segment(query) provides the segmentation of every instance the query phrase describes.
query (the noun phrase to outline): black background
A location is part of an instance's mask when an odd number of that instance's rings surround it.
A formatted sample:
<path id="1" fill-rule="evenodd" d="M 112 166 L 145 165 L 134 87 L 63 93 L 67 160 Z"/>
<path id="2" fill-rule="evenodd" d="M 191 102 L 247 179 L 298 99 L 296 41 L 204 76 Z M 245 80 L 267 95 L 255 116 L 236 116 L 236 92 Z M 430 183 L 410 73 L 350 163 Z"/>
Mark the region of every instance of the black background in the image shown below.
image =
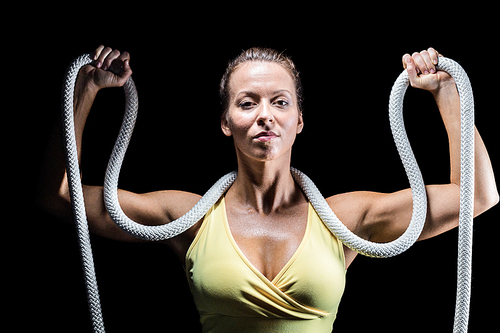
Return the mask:
<path id="1" fill-rule="evenodd" d="M 477 18 L 475 26 L 456 24 L 468 11 L 440 14 L 438 9 L 394 8 L 400 15 L 380 15 L 381 8 L 314 8 L 310 13 L 294 7 L 291 12 L 248 3 L 243 9 L 229 8 L 214 16 L 215 8 L 178 8 L 150 7 L 144 13 L 127 4 L 96 4 L 74 10 L 80 14 L 57 20 L 43 11 L 27 18 L 29 30 L 16 34 L 11 60 L 5 64 L 13 92 L 7 98 L 17 104 L 11 114 L 20 117 L 4 123 L 4 131 L 13 130 L 6 124 L 23 124 L 19 134 L 9 137 L 7 148 L 13 148 L 9 165 L 13 169 L 12 206 L 19 214 L 7 224 L 21 227 L 27 237 L 10 241 L 5 257 L 13 260 L 13 269 L 8 271 L 16 296 L 9 302 L 21 331 L 46 328 L 54 332 L 87 332 L 91 331 L 74 227 L 57 220 L 33 205 L 34 189 L 49 134 L 60 113 L 60 91 L 66 66 L 79 54 L 90 52 L 101 44 L 129 52 L 140 102 L 137 126 L 121 172 L 120 187 L 135 192 L 176 189 L 203 194 L 220 176 L 237 168 L 232 140 L 220 132 L 218 84 L 228 61 L 250 46 L 265 46 L 287 51 L 298 67 L 305 87 L 304 129 L 295 142 L 292 165 L 309 175 L 325 196 L 356 190 L 390 192 L 409 187 L 391 136 L 387 112 L 389 91 L 402 69 L 400 56 L 432 46 L 461 64 L 470 76 L 476 102 L 476 123 L 497 170 L 499 164 L 495 67 L 485 67 L 485 60 L 494 56 L 498 29 L 487 14 Z M 403 254 L 392 259 L 369 259 L 358 256 L 347 272 L 347 284 L 333 332 L 360 332 L 370 329 L 398 332 L 440 332 L 452 330 L 456 283 L 457 230 L 419 243 Z M 180 262 L 167 247 L 156 244 L 127 244 L 91 236 L 105 324 L 107 332 L 153 332 L 200 332 L 197 315 Z M 449 182 L 449 159 L 446 133 L 431 94 L 410 88 L 405 98 L 405 118 L 408 134 L 427 185 Z M 475 219 L 473 281 L 470 333 L 493 324 L 497 312 L 494 306 L 498 291 L 495 269 L 499 210 L 498 206 Z M 123 115 L 123 91 L 117 88 L 99 92 L 85 130 L 82 169 L 85 184 L 102 184 L 106 164 Z"/>

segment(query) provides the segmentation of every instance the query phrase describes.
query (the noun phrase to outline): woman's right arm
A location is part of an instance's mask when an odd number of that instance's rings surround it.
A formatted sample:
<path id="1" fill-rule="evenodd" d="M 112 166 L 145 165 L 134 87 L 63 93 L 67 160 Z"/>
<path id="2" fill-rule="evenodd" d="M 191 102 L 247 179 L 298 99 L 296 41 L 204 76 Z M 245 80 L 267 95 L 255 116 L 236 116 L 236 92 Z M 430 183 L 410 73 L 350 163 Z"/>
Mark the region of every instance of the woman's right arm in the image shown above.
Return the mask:
<path id="1" fill-rule="evenodd" d="M 74 104 L 75 131 L 79 162 L 81 162 L 82 141 L 85 124 L 96 95 L 100 89 L 123 86 L 132 73 L 129 63 L 130 55 L 126 52 L 121 52 L 100 46 L 94 53 L 95 66 L 91 65 L 84 66 L 79 73 L 75 87 Z M 184 214 L 199 200 L 200 196 L 191 193 L 176 191 L 163 191 L 140 194 L 119 190 L 118 195 L 120 204 L 125 214 L 135 221 L 147 225 L 159 225 L 171 222 Z M 38 195 L 39 204 L 46 210 L 62 219 L 70 221 L 72 216 L 62 137 L 62 129 L 59 124 L 54 130 L 50 140 L 42 171 Z M 83 186 L 85 204 L 90 231 L 96 234 L 112 239 L 126 241 L 140 241 L 118 228 L 111 219 L 104 206 L 103 186 Z M 188 232 L 188 236 L 169 242 L 176 247 L 183 246 L 175 243 L 180 241 L 190 243 L 190 239 L 195 237 Z M 195 233 L 196 229 L 190 232 Z"/>

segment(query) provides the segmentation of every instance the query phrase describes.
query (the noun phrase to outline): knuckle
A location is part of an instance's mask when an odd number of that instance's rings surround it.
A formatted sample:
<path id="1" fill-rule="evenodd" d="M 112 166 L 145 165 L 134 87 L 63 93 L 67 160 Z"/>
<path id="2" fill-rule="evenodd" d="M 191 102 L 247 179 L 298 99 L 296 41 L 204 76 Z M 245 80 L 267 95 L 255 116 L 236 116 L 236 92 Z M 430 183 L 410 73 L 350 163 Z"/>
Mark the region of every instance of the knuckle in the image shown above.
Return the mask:
<path id="1" fill-rule="evenodd" d="M 104 58 L 105 57 L 113 50 L 109 47 L 107 47 L 102 50 L 104 51 L 102 51 L 100 56 Z"/>
<path id="2" fill-rule="evenodd" d="M 109 48 L 104 48 L 104 50 L 103 48 L 99 54 L 99 58 L 101 61 L 102 63 L 102 61 L 109 52 L 107 49 Z"/>
<path id="3" fill-rule="evenodd" d="M 100 53 L 100 57 L 103 57 L 109 53 L 110 52 L 106 49 L 108 48 L 104 48 Z"/>
<path id="4" fill-rule="evenodd" d="M 112 59 L 116 58 L 120 56 L 120 51 L 119 51 L 115 49 L 116 50 L 114 50 L 108 55 L 108 59 L 114 60 Z"/>
<path id="5" fill-rule="evenodd" d="M 433 59 L 437 59 L 439 53 L 433 48 L 429 48 L 429 53 Z"/>
<path id="6" fill-rule="evenodd" d="M 107 55 L 105 60 L 104 63 L 107 67 L 111 66 L 112 62 L 117 58 L 119 57 L 120 53 L 119 51 L 115 49 L 115 50 L 112 51 Z"/>

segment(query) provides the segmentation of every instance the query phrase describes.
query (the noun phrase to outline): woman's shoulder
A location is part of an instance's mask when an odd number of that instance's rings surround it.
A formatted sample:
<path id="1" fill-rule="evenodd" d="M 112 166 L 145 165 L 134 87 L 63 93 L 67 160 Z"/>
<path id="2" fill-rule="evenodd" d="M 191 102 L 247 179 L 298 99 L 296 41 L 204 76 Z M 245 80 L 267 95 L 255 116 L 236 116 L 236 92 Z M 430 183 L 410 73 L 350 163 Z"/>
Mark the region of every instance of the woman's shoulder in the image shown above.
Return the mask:
<path id="1" fill-rule="evenodd" d="M 374 206 L 383 194 L 369 191 L 357 191 L 338 194 L 325 199 L 335 214 L 347 228 L 357 235 L 367 240 L 369 235 L 368 233 L 370 231 L 366 228 L 365 221 L 370 218 L 370 208 Z M 358 254 L 355 251 L 350 249 L 344 245 L 344 251 L 346 270 Z"/>
<path id="2" fill-rule="evenodd" d="M 329 205 L 335 214 L 350 230 L 355 232 L 367 217 L 371 207 L 375 204 L 382 194 L 380 193 L 368 191 L 356 191 L 354 192 L 348 192 L 334 195 L 327 198 L 326 200 Z"/>
<path id="3" fill-rule="evenodd" d="M 160 201 L 164 211 L 169 221 L 173 221 L 183 216 L 201 199 L 200 195 L 193 193 L 184 191 L 172 190 L 162 191 L 156 192 L 156 200 Z"/>
<path id="4" fill-rule="evenodd" d="M 201 198 L 201 196 L 197 194 L 189 192 L 173 190 L 164 190 L 166 191 L 151 192 L 152 199 L 157 202 L 157 206 L 161 209 L 166 217 L 167 223 L 169 223 L 178 219 L 187 213 Z M 174 250 L 182 262 L 185 254 L 192 241 L 195 237 L 201 225 L 203 218 L 187 230 L 179 235 L 163 241 L 162 242 Z"/>

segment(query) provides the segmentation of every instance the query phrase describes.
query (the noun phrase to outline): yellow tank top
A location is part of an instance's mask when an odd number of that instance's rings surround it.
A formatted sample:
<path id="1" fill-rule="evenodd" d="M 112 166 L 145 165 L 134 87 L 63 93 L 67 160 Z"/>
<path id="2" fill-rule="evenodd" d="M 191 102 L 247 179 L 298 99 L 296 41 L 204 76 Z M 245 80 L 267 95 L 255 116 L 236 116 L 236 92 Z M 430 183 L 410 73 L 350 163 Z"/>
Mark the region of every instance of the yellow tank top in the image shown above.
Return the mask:
<path id="1" fill-rule="evenodd" d="M 313 207 L 309 204 L 308 219 L 305 235 L 296 252 L 274 279 L 270 281 L 252 265 L 239 248 L 233 238 L 229 228 L 223 196 L 206 215 L 198 233 L 186 254 L 186 272 L 204 332 L 216 333 L 221 332 L 267 332 L 297 332 L 330 333 L 345 286 L 345 263 L 342 243 L 330 232 L 322 222 Z"/>

